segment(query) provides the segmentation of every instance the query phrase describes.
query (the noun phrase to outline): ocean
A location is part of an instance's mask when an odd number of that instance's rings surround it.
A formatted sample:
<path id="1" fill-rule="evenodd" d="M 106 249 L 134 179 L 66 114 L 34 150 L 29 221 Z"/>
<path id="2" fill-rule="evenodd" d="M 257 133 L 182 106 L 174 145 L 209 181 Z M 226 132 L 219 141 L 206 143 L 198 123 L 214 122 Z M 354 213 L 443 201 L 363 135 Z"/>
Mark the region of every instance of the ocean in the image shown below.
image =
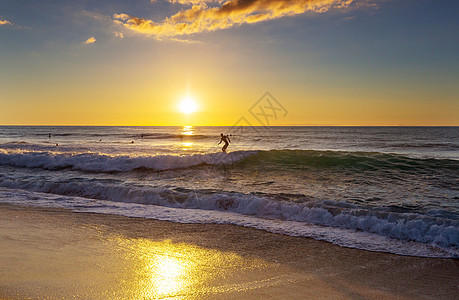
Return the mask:
<path id="1" fill-rule="evenodd" d="M 312 238 L 347 247 L 405 255 L 428 257 L 459 257 L 459 127 L 164 127 L 96 127 L 0 126 L 0 203 L 68 209 L 77 212 L 86 212 L 163 220 L 182 223 L 233 224 L 288 235 Z M 221 152 L 220 133 L 228 134 L 231 141 L 227 153 Z"/>

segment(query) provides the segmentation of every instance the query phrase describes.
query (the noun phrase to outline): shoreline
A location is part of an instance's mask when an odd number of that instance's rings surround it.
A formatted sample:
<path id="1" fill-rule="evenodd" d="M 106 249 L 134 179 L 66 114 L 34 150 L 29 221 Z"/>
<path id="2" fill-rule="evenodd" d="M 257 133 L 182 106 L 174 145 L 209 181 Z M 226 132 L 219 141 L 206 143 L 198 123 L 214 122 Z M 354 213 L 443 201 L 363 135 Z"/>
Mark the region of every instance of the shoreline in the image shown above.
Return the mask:
<path id="1" fill-rule="evenodd" d="M 288 236 L 234 225 L 204 224 L 186 224 L 114 215 L 72 212 L 68 210 L 18 206 L 0 203 L 0 240 L 0 264 L 3 271 L 0 277 L 0 298 L 10 299 L 47 298 L 51 299 L 76 297 L 82 299 L 132 299 L 173 297 L 179 299 L 224 299 L 233 298 L 256 299 L 264 297 L 284 298 L 361 299 L 454 299 L 459 293 L 459 260 L 451 259 L 414 257 L 347 248 L 308 238 Z"/>

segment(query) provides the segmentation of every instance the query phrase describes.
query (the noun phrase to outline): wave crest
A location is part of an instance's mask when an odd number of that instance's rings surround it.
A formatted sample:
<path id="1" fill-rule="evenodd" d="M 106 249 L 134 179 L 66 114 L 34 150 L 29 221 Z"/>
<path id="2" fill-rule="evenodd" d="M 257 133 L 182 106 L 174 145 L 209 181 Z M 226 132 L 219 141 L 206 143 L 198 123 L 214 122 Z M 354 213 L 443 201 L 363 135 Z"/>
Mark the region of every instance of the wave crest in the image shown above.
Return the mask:
<path id="1" fill-rule="evenodd" d="M 0 149 L 0 165 L 7 165 L 28 168 L 40 168 L 49 170 L 68 169 L 96 172 L 125 172 L 140 169 L 149 169 L 159 171 L 186 168 L 202 165 L 218 165 L 240 163 L 244 166 L 256 165 L 268 168 L 272 167 L 301 168 L 333 168 L 348 169 L 356 171 L 385 171 L 389 170 L 402 171 L 416 171 L 445 170 L 456 173 L 459 168 L 459 161 L 447 159 L 428 159 L 412 158 L 394 154 L 360 152 L 326 151 L 305 150 L 235 151 L 228 153 L 219 153 L 197 154 L 180 156 L 174 155 L 135 156 L 129 155 L 114 155 L 91 153 L 56 153 L 49 151 L 20 151 L 8 149 Z"/>
<path id="2" fill-rule="evenodd" d="M 222 211 L 235 213 L 242 215 L 281 221 L 291 221 L 322 226 L 329 228 L 337 228 L 374 234 L 381 237 L 393 238 L 406 241 L 413 241 L 438 247 L 446 251 L 450 250 L 457 255 L 459 246 L 459 225 L 457 220 L 450 218 L 438 211 L 427 212 L 426 214 L 401 212 L 394 211 L 387 207 L 368 208 L 350 203 L 329 200 L 323 201 L 313 201 L 302 203 L 275 200 L 275 195 L 258 195 L 233 192 L 178 189 L 146 186 L 138 187 L 131 187 L 107 183 L 51 182 L 24 181 L 12 180 L 0 177 L 0 186 L 12 189 L 22 189 L 59 195 L 83 197 L 89 199 L 107 200 L 113 203 L 131 203 L 183 209 L 196 209 L 215 212 Z M 291 233 L 301 235 L 301 231 Z"/>
<path id="3" fill-rule="evenodd" d="M 217 165 L 228 164 L 238 162 L 251 155 L 255 154 L 257 151 L 237 151 L 226 154 L 226 153 L 197 154 L 185 156 L 164 155 L 150 156 L 112 156 L 104 154 L 85 153 L 77 154 L 55 154 L 48 152 L 31 152 L 11 153 L 4 150 L 0 150 L 0 165 L 5 165 L 28 168 L 40 168 L 50 170 L 68 169 L 96 172 L 125 172 L 140 169 L 149 169 L 158 171 L 192 167 L 205 164 L 210 165 Z"/>

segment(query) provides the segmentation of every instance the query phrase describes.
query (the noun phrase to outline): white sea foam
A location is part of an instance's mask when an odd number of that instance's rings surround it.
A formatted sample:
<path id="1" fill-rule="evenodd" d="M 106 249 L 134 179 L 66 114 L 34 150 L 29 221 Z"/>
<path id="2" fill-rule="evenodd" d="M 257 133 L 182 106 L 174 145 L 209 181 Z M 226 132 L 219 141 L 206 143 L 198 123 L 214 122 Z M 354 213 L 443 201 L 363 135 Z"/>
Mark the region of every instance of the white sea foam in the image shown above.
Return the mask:
<path id="1" fill-rule="evenodd" d="M 414 241 L 405 241 L 371 233 L 336 227 L 329 227 L 294 221 L 281 221 L 251 216 L 225 211 L 215 211 L 196 209 L 185 209 L 143 204 L 115 202 L 68 196 L 61 196 L 36 192 L 0 188 L 0 202 L 19 205 L 29 205 L 41 207 L 49 207 L 70 209 L 77 212 L 86 212 L 121 215 L 131 217 L 149 218 L 180 223 L 201 223 L 230 224 L 264 230 L 269 232 L 278 233 L 294 236 L 307 237 L 330 242 L 342 246 L 373 251 L 386 252 L 403 255 L 408 255 L 426 257 L 459 257 L 459 252 L 457 248 L 443 248 Z"/>
<path id="2" fill-rule="evenodd" d="M 286 234 L 319 238 L 324 230 L 329 233 L 321 239 L 342 245 L 352 246 L 350 241 L 346 242 L 344 236 L 335 237 L 332 232 L 360 232 L 375 238 L 395 239 L 406 242 L 417 242 L 434 247 L 455 256 L 459 247 L 459 227 L 457 221 L 439 217 L 432 217 L 424 214 L 392 212 L 385 208 L 375 209 L 368 209 L 351 204 L 332 201 L 325 201 L 302 203 L 295 203 L 283 201 L 276 201 L 267 196 L 261 196 L 239 193 L 217 192 L 209 193 L 197 191 L 176 191 L 165 188 L 141 187 L 130 187 L 115 185 L 95 183 L 85 183 L 21 182 L 4 179 L 0 182 L 0 186 L 12 189 L 23 189 L 48 193 L 45 199 L 62 196 L 66 199 L 74 199 L 70 196 L 78 196 L 85 197 L 80 199 L 96 199 L 101 200 L 97 209 L 90 211 L 105 213 L 118 213 L 120 209 L 124 207 L 122 214 L 128 216 L 162 219 L 154 214 L 145 215 L 144 211 L 151 211 L 151 207 L 155 206 L 160 211 L 172 209 L 175 213 L 173 217 L 169 216 L 168 221 L 182 222 L 185 215 L 187 221 L 211 223 L 215 221 L 215 216 L 223 212 L 231 212 L 233 217 L 237 215 L 239 219 L 250 216 L 252 221 L 260 219 L 270 219 L 269 231 L 276 232 L 285 232 Z M 234 222 L 230 219 L 224 222 L 239 225 L 255 227 L 246 223 Z M 191 208 L 194 216 L 198 210 L 200 218 L 194 219 L 189 218 Z M 128 213 L 126 204 L 134 204 L 135 210 Z M 386 250 L 394 253 L 411 254 L 407 252 L 396 252 L 399 250 Z M 112 207 L 118 208 L 112 212 Z M 262 229 L 267 229 L 265 224 Z"/>
<path id="3" fill-rule="evenodd" d="M 123 155 L 113 156 L 105 154 L 85 153 L 53 153 L 51 152 L 15 151 L 0 149 L 0 165 L 7 165 L 16 167 L 33 168 L 40 168 L 50 170 L 62 169 L 67 168 L 77 170 L 97 172 L 123 172 L 143 168 L 161 171 L 166 170 L 191 167 L 205 164 L 212 165 L 230 164 L 240 161 L 245 158 L 258 152 L 256 151 L 237 151 L 229 153 L 221 153 L 197 154 L 184 156 L 170 155 L 144 156 L 133 156 Z"/>

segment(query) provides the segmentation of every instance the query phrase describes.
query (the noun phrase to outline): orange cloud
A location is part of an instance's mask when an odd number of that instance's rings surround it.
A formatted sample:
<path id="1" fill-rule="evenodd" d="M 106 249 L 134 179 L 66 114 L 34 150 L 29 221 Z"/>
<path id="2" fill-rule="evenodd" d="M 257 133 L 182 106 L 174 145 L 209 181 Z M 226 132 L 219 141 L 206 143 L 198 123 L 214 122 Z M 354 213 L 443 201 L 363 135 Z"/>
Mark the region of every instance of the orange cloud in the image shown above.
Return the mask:
<path id="1" fill-rule="evenodd" d="M 189 5 L 193 5 L 205 3 L 210 3 L 214 2 L 221 3 L 227 1 L 225 0 L 168 0 L 170 3 L 175 4 Z"/>
<path id="2" fill-rule="evenodd" d="M 82 44 L 91 44 L 96 42 L 96 38 L 95 37 L 91 37 L 86 40 L 87 41 L 82 42 Z"/>
<path id="3" fill-rule="evenodd" d="M 114 22 L 136 32 L 159 37 L 170 37 L 198 33 L 208 31 L 215 31 L 246 23 L 256 23 L 309 12 L 316 13 L 324 13 L 334 8 L 341 9 L 349 7 L 355 0 L 230 0 L 225 2 L 218 0 L 169 0 L 169 2 L 183 4 L 192 4 L 191 8 L 182 10 L 159 23 L 146 19 L 140 18 L 122 13 L 113 15 Z M 208 3 L 219 3 L 219 6 L 215 6 L 209 7 Z"/>
<path id="4" fill-rule="evenodd" d="M 6 20 L 0 20 L 0 26 L 7 25 L 12 25 L 12 23 L 10 21 Z"/>

